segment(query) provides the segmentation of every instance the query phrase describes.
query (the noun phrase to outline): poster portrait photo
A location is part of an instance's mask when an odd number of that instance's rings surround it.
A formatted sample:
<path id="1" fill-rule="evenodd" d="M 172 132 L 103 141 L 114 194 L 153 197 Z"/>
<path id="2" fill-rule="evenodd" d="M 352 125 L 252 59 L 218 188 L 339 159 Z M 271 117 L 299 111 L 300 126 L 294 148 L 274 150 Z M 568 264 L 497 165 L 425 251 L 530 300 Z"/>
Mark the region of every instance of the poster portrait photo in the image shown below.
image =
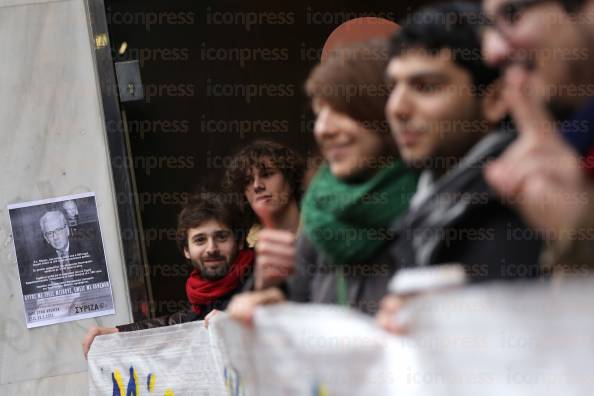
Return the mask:
<path id="1" fill-rule="evenodd" d="M 114 313 L 111 289 L 98 217 L 94 193 L 84 193 L 31 202 L 13 204 L 8 207 L 24 302 L 27 327 L 34 327 Z"/>

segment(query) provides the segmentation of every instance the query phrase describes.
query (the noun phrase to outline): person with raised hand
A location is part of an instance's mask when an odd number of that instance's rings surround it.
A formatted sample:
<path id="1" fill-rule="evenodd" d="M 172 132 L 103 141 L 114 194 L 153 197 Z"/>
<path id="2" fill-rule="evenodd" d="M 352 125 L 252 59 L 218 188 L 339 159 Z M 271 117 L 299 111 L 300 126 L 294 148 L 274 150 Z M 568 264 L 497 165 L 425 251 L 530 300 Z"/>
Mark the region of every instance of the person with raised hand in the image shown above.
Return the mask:
<path id="1" fill-rule="evenodd" d="M 314 136 L 325 162 L 311 182 L 302 203 L 302 232 L 297 243 L 294 272 L 280 288 L 247 293 L 236 296 L 230 304 L 228 310 L 232 317 L 250 324 L 256 306 L 288 300 L 292 301 L 337 304 L 353 307 L 369 314 L 376 312 L 389 280 L 396 268 L 384 252 L 390 241 L 390 235 L 387 231 L 392 221 L 406 211 L 417 182 L 417 173 L 408 170 L 400 160 L 384 116 L 384 109 L 388 94 L 384 73 L 387 60 L 386 45 L 382 42 L 348 47 L 333 51 L 332 55 L 313 70 L 306 83 L 306 90 L 311 99 L 315 117 Z"/>
<path id="2" fill-rule="evenodd" d="M 594 11 L 594 0 L 527 1 L 523 0 L 483 0 L 483 9 L 488 20 L 483 29 L 483 54 L 487 63 L 506 70 L 505 100 L 515 122 L 520 136 L 504 155 L 485 170 L 486 177 L 492 187 L 505 199 L 513 203 L 531 225 L 548 237 L 549 245 L 543 255 L 542 266 L 559 274 L 581 275 L 594 269 L 594 96 L 590 88 L 594 80 L 594 70 L 591 65 L 594 52 L 594 21 L 590 17 Z"/>
<path id="3" fill-rule="evenodd" d="M 242 206 L 255 223 L 248 236 L 248 244 L 255 245 L 256 255 L 256 264 L 253 280 L 245 286 L 250 289 L 262 290 L 267 287 L 280 285 L 293 272 L 296 236 L 300 226 L 300 213 L 299 206 L 303 190 L 302 185 L 305 169 L 305 164 L 301 156 L 287 146 L 271 141 L 258 140 L 248 145 L 235 154 L 226 170 L 224 182 L 224 187 L 226 191 L 237 195 Z"/>
<path id="4" fill-rule="evenodd" d="M 391 41 L 391 57 L 386 74 L 393 88 L 385 111 L 403 159 L 409 166 L 423 169 L 417 193 L 413 198 L 410 210 L 391 229 L 395 239 L 390 248 L 394 262 L 398 263 L 399 270 L 390 286 L 392 295 L 384 298 L 377 322 L 388 330 L 395 332 L 402 328 L 394 319 L 394 315 L 408 299 L 425 292 L 477 282 L 539 278 L 542 274 L 538 264 L 543 239 L 529 227 L 506 200 L 500 198 L 488 185 L 482 172 L 486 164 L 497 159 L 517 137 L 504 123 L 507 109 L 502 97 L 500 71 L 483 63 L 477 21 L 481 20 L 480 6 L 469 2 L 453 2 L 438 4 L 418 11 Z"/>
<path id="5" fill-rule="evenodd" d="M 588 182 L 586 174 L 582 169 L 580 158 L 565 142 L 554 126 L 554 122 L 538 97 L 529 95 L 526 86 L 527 73 L 519 67 L 508 70 L 507 81 L 507 89 L 504 96 L 516 124 L 519 135 L 518 139 L 503 155 L 488 166 L 485 172 L 487 179 L 497 191 L 521 208 L 527 220 L 538 229 L 548 234 L 558 232 L 577 223 L 587 204 L 585 197 L 581 196 L 586 189 Z"/>
<path id="6" fill-rule="evenodd" d="M 235 205 L 226 201 L 223 196 L 215 194 L 200 194 L 189 198 L 178 216 L 177 241 L 181 252 L 193 268 L 186 282 L 186 291 L 189 307 L 170 315 L 114 327 L 91 327 L 82 343 L 85 359 L 96 336 L 165 326 L 205 319 L 212 312 L 225 309 L 233 295 L 240 292 L 252 274 L 254 263 L 254 250 L 245 247 L 246 225 L 242 215 Z"/>

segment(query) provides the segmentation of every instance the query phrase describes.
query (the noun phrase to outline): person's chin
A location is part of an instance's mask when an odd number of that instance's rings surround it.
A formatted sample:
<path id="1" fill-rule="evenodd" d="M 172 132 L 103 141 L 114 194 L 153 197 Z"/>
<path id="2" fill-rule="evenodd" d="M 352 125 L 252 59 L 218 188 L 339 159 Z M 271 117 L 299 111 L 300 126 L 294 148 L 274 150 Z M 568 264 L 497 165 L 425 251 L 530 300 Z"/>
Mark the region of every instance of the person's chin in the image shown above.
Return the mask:
<path id="1" fill-rule="evenodd" d="M 204 265 L 207 270 L 212 272 L 216 272 L 220 270 L 220 268 L 224 267 L 225 265 L 225 260 L 221 259 L 222 260 L 218 260 L 205 263 Z"/>
<path id="2" fill-rule="evenodd" d="M 376 169 L 348 164 L 346 164 L 334 170 L 331 166 L 331 171 L 334 176 L 344 182 L 355 183 L 364 181 L 368 179 L 373 173 Z"/>
<path id="3" fill-rule="evenodd" d="M 254 206 L 257 208 L 259 207 L 262 208 L 271 209 L 274 205 L 274 200 L 271 198 L 267 198 L 265 199 L 261 199 L 257 201 L 256 201 Z"/>
<path id="4" fill-rule="evenodd" d="M 221 271 L 213 270 L 204 270 L 206 271 L 202 271 L 202 277 L 207 280 L 214 281 L 221 279 L 226 275 Z"/>
<path id="5" fill-rule="evenodd" d="M 424 169 L 428 167 L 429 167 L 429 160 L 427 157 L 419 155 L 408 155 L 404 154 L 403 156 L 402 154 L 402 159 L 408 168 L 417 169 Z"/>
<path id="6" fill-rule="evenodd" d="M 344 180 L 348 180 L 353 175 L 354 171 L 353 167 L 346 163 L 342 162 L 337 162 L 335 163 L 330 163 L 330 170 L 333 175 L 334 176 L 339 179 Z"/>

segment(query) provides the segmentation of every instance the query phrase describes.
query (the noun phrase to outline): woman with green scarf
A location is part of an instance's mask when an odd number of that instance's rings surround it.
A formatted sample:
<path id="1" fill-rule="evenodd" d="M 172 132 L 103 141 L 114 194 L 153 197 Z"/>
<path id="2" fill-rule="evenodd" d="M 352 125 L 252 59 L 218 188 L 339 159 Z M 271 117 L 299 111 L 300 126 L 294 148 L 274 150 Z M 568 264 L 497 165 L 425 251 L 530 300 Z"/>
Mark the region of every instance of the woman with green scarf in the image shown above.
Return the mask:
<path id="1" fill-rule="evenodd" d="M 335 51 L 331 57 L 314 68 L 306 83 L 306 90 L 311 100 L 315 115 L 314 136 L 325 161 L 313 179 L 302 201 L 302 231 L 295 248 L 294 267 L 282 287 L 236 296 L 228 311 L 239 320 L 249 322 L 256 305 L 282 301 L 285 297 L 293 301 L 338 304 L 354 307 L 366 313 L 374 314 L 396 268 L 384 251 L 390 240 L 389 225 L 407 210 L 410 199 L 416 188 L 417 176 L 406 168 L 400 160 L 384 116 L 384 109 L 389 93 L 384 77 L 388 53 L 384 44 L 376 43 L 364 46 L 350 47 Z M 266 262 L 274 261 L 273 255 L 267 255 Z"/>

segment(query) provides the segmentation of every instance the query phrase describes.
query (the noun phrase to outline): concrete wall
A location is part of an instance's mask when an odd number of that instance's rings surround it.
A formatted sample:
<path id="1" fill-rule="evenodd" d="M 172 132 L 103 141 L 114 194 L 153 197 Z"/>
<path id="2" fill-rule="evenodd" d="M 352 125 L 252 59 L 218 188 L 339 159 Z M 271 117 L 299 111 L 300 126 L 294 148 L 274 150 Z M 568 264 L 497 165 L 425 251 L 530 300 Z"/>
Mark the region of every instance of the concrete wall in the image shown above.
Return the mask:
<path id="1" fill-rule="evenodd" d="M 0 304 L 0 395 L 87 395 L 86 363 L 82 355 L 80 343 L 88 327 L 94 324 L 107 326 L 131 322 L 131 317 L 117 217 L 116 205 L 94 58 L 94 52 L 84 0 L 47 1 L 29 0 L 0 0 L 0 170 Z M 116 314 L 108 316 L 27 330 L 6 204 L 47 198 L 95 190 L 108 267 L 115 300 Z"/>

